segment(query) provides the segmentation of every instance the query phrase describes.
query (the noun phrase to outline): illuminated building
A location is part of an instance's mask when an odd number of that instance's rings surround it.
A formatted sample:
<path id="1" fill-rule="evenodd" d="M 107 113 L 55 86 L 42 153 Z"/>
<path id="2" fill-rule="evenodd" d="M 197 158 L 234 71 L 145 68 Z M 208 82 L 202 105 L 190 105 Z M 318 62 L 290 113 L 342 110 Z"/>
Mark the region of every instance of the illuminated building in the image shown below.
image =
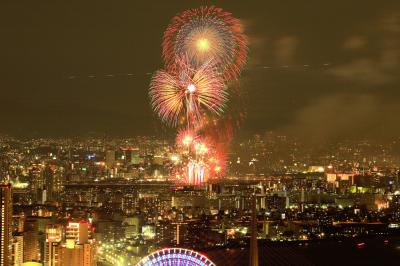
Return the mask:
<path id="1" fill-rule="evenodd" d="M 31 181 L 30 187 L 31 193 L 35 202 L 38 201 L 40 201 L 40 199 L 42 196 L 41 189 L 43 186 L 43 180 L 41 172 L 41 164 L 39 164 L 33 163 L 29 169 L 29 178 Z"/>
<path id="2" fill-rule="evenodd" d="M 23 235 L 24 239 L 24 262 L 37 261 L 42 261 L 44 252 L 45 234 L 44 236 L 46 226 L 49 221 L 48 217 L 42 217 L 39 216 L 35 217 L 27 217 L 24 226 L 24 231 Z"/>
<path id="3" fill-rule="evenodd" d="M 42 173 L 45 187 L 44 185 L 43 190 L 42 201 L 43 205 L 47 200 L 52 200 L 53 193 L 54 179 L 54 174 L 52 169 L 48 166 L 49 167 L 44 168 Z"/>
<path id="4" fill-rule="evenodd" d="M 43 264 L 36 262 L 25 262 L 21 265 L 24 266 L 42 266 Z"/>
<path id="5" fill-rule="evenodd" d="M 66 245 L 60 248 L 60 262 L 59 266 L 95 266 L 96 262 L 94 252 L 95 251 L 92 244 L 78 244 L 76 245 L 69 240 Z"/>
<path id="6" fill-rule="evenodd" d="M 59 248 L 59 266 L 92 266 L 96 265 L 95 252 L 95 243 L 93 239 L 89 239 L 89 223 L 85 221 L 79 222 L 71 222 L 67 225 L 66 230 L 66 243 Z"/>
<path id="7" fill-rule="evenodd" d="M 145 240 L 150 240 L 154 239 L 156 234 L 156 230 L 155 226 L 151 225 L 146 225 L 142 226 L 142 235 Z"/>
<path id="8" fill-rule="evenodd" d="M 23 240 L 24 251 L 23 255 L 24 259 L 24 262 L 34 261 L 38 261 L 40 256 L 39 241 L 38 235 L 37 231 L 31 230 L 29 230 L 23 233 L 24 242 Z"/>
<path id="9" fill-rule="evenodd" d="M 62 226 L 60 225 L 48 225 L 46 228 L 46 238 L 44 254 L 44 265 L 47 266 L 55 266 L 59 265 L 59 253 L 60 243 L 62 240 Z"/>
<path id="10" fill-rule="evenodd" d="M 174 240 L 176 245 L 180 246 L 185 238 L 186 233 L 187 235 L 187 223 L 177 222 L 179 223 L 173 223 L 174 226 L 175 224 Z"/>
<path id="11" fill-rule="evenodd" d="M 138 235 L 141 231 L 141 227 L 143 223 L 142 219 L 140 216 L 136 215 L 135 216 L 124 218 L 123 222 L 125 229 L 125 238 L 134 238 L 138 236 Z"/>
<path id="12" fill-rule="evenodd" d="M 251 231 L 250 248 L 250 252 L 249 265 L 252 266 L 258 266 L 259 264 L 258 249 L 257 234 L 257 218 L 256 203 L 257 205 L 256 195 L 253 195 L 252 204 L 251 225 Z"/>
<path id="13" fill-rule="evenodd" d="M 15 217 L 17 221 L 17 232 L 22 233 L 24 231 L 25 219 L 25 215 L 23 214 L 21 215 L 20 215 L 16 217 Z"/>
<path id="14" fill-rule="evenodd" d="M 174 265 L 178 265 L 199 266 L 214 266 L 216 265 L 205 256 L 199 253 L 192 250 L 177 248 L 168 248 L 166 249 L 158 250 L 143 258 L 136 266 L 151 266 Z"/>
<path id="15" fill-rule="evenodd" d="M 89 235 L 89 226 L 88 222 L 82 221 L 84 222 L 71 222 L 67 225 L 66 230 L 66 240 L 73 240 L 75 244 L 80 244 L 87 243 Z"/>
<path id="16" fill-rule="evenodd" d="M 155 165 L 163 165 L 164 160 L 164 156 L 160 155 L 154 155 L 153 158 L 152 163 Z"/>
<path id="17" fill-rule="evenodd" d="M 0 236 L 0 266 L 8 266 L 11 264 L 12 256 L 12 197 L 11 184 L 0 184 L 0 204 L 1 208 L 0 213 L 0 229 L 1 227 Z"/>
<path id="18" fill-rule="evenodd" d="M 116 157 L 115 154 L 116 156 L 115 150 L 107 150 L 105 156 L 105 163 L 108 168 L 112 168 L 114 166 Z"/>
<path id="19" fill-rule="evenodd" d="M 63 190 L 64 181 L 64 168 L 62 167 L 52 167 L 54 168 L 50 175 L 45 179 L 46 184 L 47 196 L 47 200 L 52 201 L 57 200 L 58 198 L 59 193 Z"/>
<path id="20" fill-rule="evenodd" d="M 18 234 L 13 236 L 12 253 L 13 266 L 19 266 L 23 264 L 23 245 L 24 247 L 23 240 L 24 242 L 23 236 L 22 234 Z"/>
<path id="21" fill-rule="evenodd" d="M 134 212 L 136 209 L 137 198 L 135 197 L 137 196 L 132 193 L 126 193 L 128 194 L 124 194 L 121 204 L 121 208 L 124 213 L 128 215 L 134 213 Z"/>
<path id="22" fill-rule="evenodd" d="M 132 164 L 136 165 L 140 163 L 140 155 L 139 148 L 135 147 L 127 147 L 125 148 L 121 148 L 121 149 L 123 153 L 123 158 L 128 165 Z"/>

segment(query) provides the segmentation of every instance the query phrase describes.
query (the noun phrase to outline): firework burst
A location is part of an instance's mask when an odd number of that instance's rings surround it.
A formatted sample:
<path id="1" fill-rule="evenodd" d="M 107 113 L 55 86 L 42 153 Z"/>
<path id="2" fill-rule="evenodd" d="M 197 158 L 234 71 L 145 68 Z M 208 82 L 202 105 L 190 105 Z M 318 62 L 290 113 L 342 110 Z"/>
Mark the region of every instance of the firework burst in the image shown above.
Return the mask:
<path id="1" fill-rule="evenodd" d="M 191 145 L 196 141 L 198 137 L 195 131 L 190 129 L 183 128 L 179 130 L 176 139 L 176 143 L 179 148 L 187 149 L 188 150 Z"/>
<path id="2" fill-rule="evenodd" d="M 213 152 L 213 154 L 209 157 L 208 161 L 209 175 L 208 175 L 210 179 L 217 177 L 224 173 L 226 169 L 227 159 L 226 154 L 222 148 L 216 148 Z"/>
<path id="3" fill-rule="evenodd" d="M 232 17 L 230 13 L 214 6 L 204 7 L 188 10 L 174 17 L 164 34 L 163 47 L 163 57 L 168 69 L 176 71 L 176 61 L 183 56 L 188 56 L 190 61 L 191 66 L 197 68 L 212 58 L 217 61 L 219 65 L 219 69 L 225 80 L 237 79 L 246 60 L 247 54 L 247 40 L 242 30 L 242 26 L 239 20 Z"/>
<path id="4" fill-rule="evenodd" d="M 188 123 L 195 125 L 200 118 L 203 111 L 210 112 L 214 114 L 220 115 L 223 111 L 227 98 L 227 94 L 224 83 L 219 77 L 216 71 L 215 61 L 209 60 L 197 69 L 193 69 L 188 65 L 186 60 L 181 60 L 179 63 L 180 72 L 176 74 L 161 70 L 155 73 L 152 79 L 149 92 L 153 109 L 157 112 L 161 119 L 169 125 L 176 126 L 180 117 L 185 115 Z"/>
<path id="5" fill-rule="evenodd" d="M 226 169 L 226 151 L 234 130 L 239 126 L 245 115 L 244 111 L 230 105 L 238 105 L 243 97 L 234 87 L 229 89 L 230 107 L 226 106 L 228 96 L 226 87 L 238 82 L 230 82 L 237 79 L 246 60 L 247 54 L 247 41 L 239 21 L 230 14 L 217 7 L 212 6 L 188 10 L 174 17 L 165 32 L 163 42 L 163 57 L 166 69 L 156 72 L 152 78 L 149 92 L 152 108 L 167 125 L 180 128 L 176 138 L 177 147 L 182 159 L 177 160 L 171 172 L 175 174 L 176 180 L 182 180 L 185 184 L 194 185 L 200 185 L 209 180 L 220 177 Z M 225 111 L 229 113 L 221 116 Z"/>

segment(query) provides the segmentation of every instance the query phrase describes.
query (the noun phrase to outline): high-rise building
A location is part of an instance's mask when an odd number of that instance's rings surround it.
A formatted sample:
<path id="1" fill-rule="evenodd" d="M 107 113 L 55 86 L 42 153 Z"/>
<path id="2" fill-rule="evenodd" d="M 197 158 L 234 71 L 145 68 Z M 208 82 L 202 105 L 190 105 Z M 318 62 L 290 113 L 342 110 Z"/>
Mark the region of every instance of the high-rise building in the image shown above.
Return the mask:
<path id="1" fill-rule="evenodd" d="M 252 266 L 257 266 L 259 265 L 258 250 L 258 245 L 257 234 L 258 236 L 257 227 L 257 216 L 256 211 L 257 213 L 256 206 L 256 197 L 257 196 L 253 195 L 252 204 L 251 226 L 251 232 L 249 261 L 249 265 Z"/>
<path id="2" fill-rule="evenodd" d="M 28 170 L 29 170 L 29 179 L 31 183 L 30 186 L 30 191 L 34 202 L 41 202 L 42 194 L 42 189 L 44 185 L 43 177 L 42 173 L 41 166 L 35 163 L 31 165 Z"/>
<path id="3" fill-rule="evenodd" d="M 107 150 L 105 156 L 105 161 L 106 165 L 108 168 L 112 168 L 114 166 L 115 162 L 116 155 L 115 150 Z"/>
<path id="4" fill-rule="evenodd" d="M 74 241 L 75 244 L 83 244 L 88 242 L 89 232 L 89 223 L 85 221 L 80 221 L 82 222 L 69 222 L 69 223 L 66 228 L 66 241 L 70 240 Z"/>
<path id="5" fill-rule="evenodd" d="M 23 235 L 19 233 L 13 236 L 12 253 L 12 257 L 13 265 L 16 266 L 21 266 L 23 263 L 23 245 L 24 247 L 23 240 Z"/>
<path id="6" fill-rule="evenodd" d="M 128 217 L 124 218 L 123 223 L 123 224 L 125 228 L 125 238 L 134 238 L 138 236 L 138 235 L 141 231 L 141 227 L 143 223 L 142 218 L 142 217 L 138 215 L 134 215 L 136 216 Z"/>
<path id="7" fill-rule="evenodd" d="M 27 217 L 25 224 L 25 232 L 30 239 L 26 239 L 27 248 L 26 253 L 29 254 L 30 252 L 31 261 L 43 261 L 45 252 L 44 250 L 45 246 L 46 232 L 46 227 L 51 221 L 49 217 L 41 216 L 44 214 L 39 208 L 38 216 Z"/>
<path id="8" fill-rule="evenodd" d="M 24 232 L 23 236 L 24 240 L 23 245 L 24 245 L 23 250 L 24 248 L 23 258 L 24 256 L 24 262 L 37 261 L 38 261 L 40 257 L 40 253 L 39 242 L 38 233 L 34 231 L 26 231 L 28 232 Z"/>
<path id="9" fill-rule="evenodd" d="M 59 258 L 60 264 L 56 266 L 92 266 L 96 265 L 95 252 L 95 243 L 94 239 L 89 239 L 89 223 L 85 221 L 80 222 L 71 222 L 67 225 L 66 232 L 66 242 L 59 250 Z"/>
<path id="10" fill-rule="evenodd" d="M 25 222 L 26 218 L 24 214 L 22 212 L 22 214 L 15 216 L 14 219 L 16 221 L 17 225 L 16 224 L 17 230 L 18 233 L 23 233 L 24 231 Z"/>
<path id="11" fill-rule="evenodd" d="M 54 173 L 52 169 L 48 166 L 47 167 L 43 169 L 42 175 L 43 175 L 44 184 L 42 198 L 42 204 L 43 204 L 48 200 L 52 200 L 53 189 L 54 183 Z"/>
<path id="12" fill-rule="evenodd" d="M 0 215 L 0 266 L 7 266 L 11 265 L 12 261 L 12 197 L 11 184 L 2 183 L 0 186 L 0 208 L 1 206 Z"/>
<path id="13" fill-rule="evenodd" d="M 44 265 L 47 266 L 58 266 L 59 264 L 59 256 L 60 244 L 62 240 L 62 226 L 60 225 L 48 225 L 46 228 L 46 238 L 44 255 Z"/>
<path id="14" fill-rule="evenodd" d="M 122 199 L 121 206 L 122 211 L 126 214 L 129 215 L 133 214 L 136 210 L 138 200 L 135 194 L 131 193 L 128 193 L 124 194 Z"/>
<path id="15" fill-rule="evenodd" d="M 58 167 L 54 174 L 54 178 L 52 192 L 52 198 L 50 199 L 54 200 L 59 199 L 59 193 L 63 191 L 64 187 L 65 177 L 65 172 L 64 174 L 65 169 L 62 167 Z"/>
<path id="16" fill-rule="evenodd" d="M 68 243 L 64 246 L 60 248 L 60 266 L 95 266 L 96 264 L 94 249 L 94 245 L 89 243 L 83 244 L 79 244 L 75 245 L 72 243 Z"/>
<path id="17" fill-rule="evenodd" d="M 135 147 L 123 147 L 125 148 L 121 148 L 122 153 L 122 157 L 126 164 L 131 165 L 129 164 L 133 164 L 135 165 L 140 164 L 141 159 L 140 158 L 140 153 L 139 148 Z"/>
<path id="18" fill-rule="evenodd" d="M 54 201 L 58 199 L 58 197 L 59 193 L 63 190 L 64 180 L 64 168 L 62 167 L 57 166 L 53 165 L 50 165 L 43 169 L 42 173 L 43 179 L 43 186 L 41 199 L 43 203 L 47 200 L 48 201 Z M 45 191 L 45 194 L 42 193 Z"/>
<path id="19" fill-rule="evenodd" d="M 174 235 L 174 241 L 177 246 L 182 245 L 186 236 L 188 232 L 188 228 L 187 223 L 179 222 L 175 223 L 172 224 L 175 226 Z"/>

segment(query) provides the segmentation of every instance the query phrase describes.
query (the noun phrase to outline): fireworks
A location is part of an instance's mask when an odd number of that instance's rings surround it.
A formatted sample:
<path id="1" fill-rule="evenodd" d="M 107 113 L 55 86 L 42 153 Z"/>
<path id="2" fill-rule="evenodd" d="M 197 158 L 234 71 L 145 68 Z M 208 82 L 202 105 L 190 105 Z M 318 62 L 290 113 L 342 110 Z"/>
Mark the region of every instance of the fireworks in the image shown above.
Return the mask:
<path id="1" fill-rule="evenodd" d="M 158 71 L 153 77 L 150 87 L 150 96 L 153 109 L 158 113 L 162 120 L 175 127 L 181 116 L 185 115 L 189 123 L 195 123 L 200 119 L 203 112 L 208 111 L 218 115 L 222 113 L 227 99 L 227 92 L 224 84 L 215 70 L 215 65 L 214 61 L 210 60 L 197 69 L 193 69 L 183 62 L 180 64 L 181 71 L 177 74 L 171 74 L 164 70 Z"/>
<path id="2" fill-rule="evenodd" d="M 184 177 L 184 182 L 191 185 L 198 185 L 211 180 L 223 174 L 226 166 L 226 156 L 224 152 L 225 145 L 217 145 L 210 137 L 202 137 L 196 136 L 194 139 L 192 134 L 187 131 L 180 131 L 178 134 L 178 139 L 188 145 L 184 146 L 185 150 L 184 150 L 187 157 L 187 164 L 182 169 L 181 175 Z M 190 140 L 186 142 L 185 140 Z"/>
<path id="3" fill-rule="evenodd" d="M 201 161 L 189 160 L 188 164 L 187 162 L 187 167 L 186 180 L 189 185 L 199 185 L 205 182 L 206 180 L 206 176 L 207 166 Z"/>
<path id="4" fill-rule="evenodd" d="M 158 114 L 162 121 L 168 125 L 179 128 L 176 140 L 177 146 L 182 158 L 175 163 L 174 171 L 178 178 L 182 177 L 185 183 L 191 185 L 199 185 L 222 175 L 226 167 L 226 155 L 225 151 L 232 136 L 233 129 L 238 126 L 243 117 L 243 112 L 232 112 L 238 108 L 226 108 L 228 100 L 227 85 L 238 78 L 247 56 L 247 41 L 242 29 L 240 21 L 221 9 L 212 6 L 188 10 L 174 17 L 164 33 L 163 48 L 163 58 L 165 62 L 165 68 L 155 73 L 152 78 L 149 93 L 153 110 Z M 236 104 L 238 99 L 242 98 L 237 91 L 230 89 L 230 101 Z M 230 114 L 224 115 L 225 110 L 229 110 Z"/>
<path id="5" fill-rule="evenodd" d="M 196 140 L 198 136 L 196 134 L 193 130 L 189 130 L 185 128 L 186 129 L 180 129 L 178 132 L 176 139 L 176 143 L 180 148 L 189 149 L 191 146 Z"/>
<path id="6" fill-rule="evenodd" d="M 242 31 L 242 26 L 239 20 L 232 17 L 230 13 L 226 12 L 219 8 L 212 6 L 188 10 L 174 17 L 164 34 L 163 49 L 163 57 L 168 69 L 172 70 L 176 70 L 176 61 L 183 56 L 188 56 L 192 67 L 199 67 L 210 59 L 217 60 L 220 72 L 226 80 L 237 78 L 246 60 L 247 54 L 247 41 L 245 36 Z"/>
<path id="7" fill-rule="evenodd" d="M 209 176 L 211 180 L 213 177 L 217 177 L 224 173 L 224 172 L 226 168 L 226 155 L 222 150 L 221 148 L 217 149 L 216 149 L 214 153 L 208 160 L 209 172 Z"/>

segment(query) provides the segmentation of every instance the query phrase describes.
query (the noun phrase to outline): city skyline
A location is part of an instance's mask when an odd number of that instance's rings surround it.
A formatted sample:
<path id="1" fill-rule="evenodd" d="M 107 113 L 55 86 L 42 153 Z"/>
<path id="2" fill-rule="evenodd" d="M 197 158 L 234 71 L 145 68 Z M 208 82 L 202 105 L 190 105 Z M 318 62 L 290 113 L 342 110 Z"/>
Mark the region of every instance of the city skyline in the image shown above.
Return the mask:
<path id="1" fill-rule="evenodd" d="M 22 140 L 0 137 L 0 175 L 7 185 L 2 185 L 2 200 L 9 203 L 12 194 L 12 215 L 6 215 L 5 231 L 12 233 L 12 258 L 14 265 L 19 266 L 21 262 L 36 265 L 83 265 L 116 266 L 135 265 L 141 260 L 150 264 L 149 259 L 179 256 L 184 249 L 188 259 L 192 256 L 205 262 L 207 257 L 215 265 L 248 265 L 250 254 L 252 258 L 258 257 L 259 265 L 283 265 L 326 265 L 326 257 L 335 252 L 344 255 L 331 258 L 332 265 L 345 262 L 367 265 L 397 265 L 400 228 L 400 157 L 395 144 L 385 145 L 365 141 L 326 146 L 318 153 L 310 153 L 296 141 L 281 135 L 271 135 L 265 140 L 257 136 L 242 142 L 232 144 L 232 150 L 227 159 L 227 168 L 221 178 L 210 180 L 205 184 L 184 183 L 170 172 L 173 167 L 183 162 L 171 143 L 151 137 L 106 139 L 100 138 L 41 139 Z M 5 244 L 1 251 L 9 250 Z M 11 211 L 11 204 L 5 210 Z"/>

